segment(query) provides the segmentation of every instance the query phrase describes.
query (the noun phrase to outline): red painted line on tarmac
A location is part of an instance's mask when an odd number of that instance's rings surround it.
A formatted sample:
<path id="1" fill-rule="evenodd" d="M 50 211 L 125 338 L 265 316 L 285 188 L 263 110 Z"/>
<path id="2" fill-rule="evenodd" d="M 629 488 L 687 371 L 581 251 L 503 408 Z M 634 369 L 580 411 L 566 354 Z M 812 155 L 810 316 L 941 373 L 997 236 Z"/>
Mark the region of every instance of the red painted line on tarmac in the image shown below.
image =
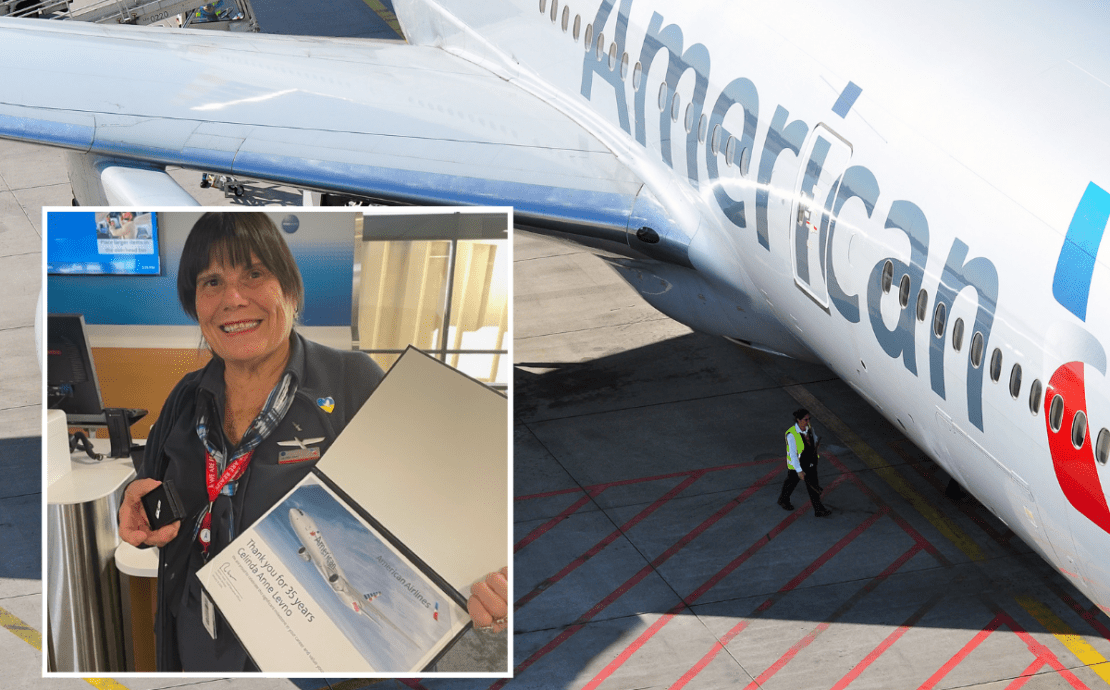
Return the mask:
<path id="1" fill-rule="evenodd" d="M 781 470 L 776 468 L 729 502 L 656 558 L 636 575 L 588 611 L 579 621 L 583 622 L 591 618 L 640 581 L 648 574 L 659 567 L 706 530 L 781 474 Z"/>
<path id="2" fill-rule="evenodd" d="M 582 690 L 594 690 L 627 661 L 642 647 L 644 643 L 652 637 L 679 613 L 686 609 L 686 604 L 680 603 L 667 613 L 661 616 L 631 644 L 627 647 L 596 676 L 584 686 Z"/>
<path id="3" fill-rule="evenodd" d="M 893 509 L 855 473 L 847 469 L 836 456 L 828 453 L 827 457 L 833 466 L 849 477 L 856 487 L 876 505 L 888 508 L 890 517 L 915 543 L 917 547 L 936 558 L 941 565 L 951 568 L 952 562 L 902 516 Z M 831 690 L 842 690 L 857 679 L 865 670 L 879 659 L 896 642 L 922 619 L 940 600 L 941 596 L 934 596 L 916 611 L 835 685 Z"/>
<path id="4" fill-rule="evenodd" d="M 585 623 L 641 581 L 694 539 L 776 478 L 781 475 L 781 467 L 776 467 L 739 495 L 734 498 L 634 575 L 617 589 L 583 615 L 562 633 L 515 668 L 513 674 L 519 674 L 555 648 L 583 627 Z M 648 639 L 669 620 L 661 618 L 634 642 L 619 658 L 627 659 Z M 585 687 L 592 688 L 599 684 L 623 663 L 614 661 Z M 674 611 L 679 611 L 685 608 L 685 604 L 679 604 Z"/>
<path id="5" fill-rule="evenodd" d="M 788 526 L 802 517 L 806 512 L 806 507 L 802 506 L 790 514 L 767 534 L 763 536 L 711 578 L 666 614 L 658 619 L 594 678 L 582 690 L 591 690 L 611 675 L 677 614 L 686 609 L 688 604 L 692 604 L 703 594 L 711 589 L 718 582 L 755 554 Z M 827 489 L 831 489 L 838 483 L 834 481 Z"/>
<path id="6" fill-rule="evenodd" d="M 941 564 L 947 567 L 954 564 L 904 518 L 890 507 L 878 494 L 865 484 L 859 476 L 845 467 L 836 456 L 828 454 L 821 457 L 827 457 L 834 466 L 841 472 L 848 475 L 851 480 L 864 495 L 871 499 L 877 506 L 889 508 L 892 520 L 928 553 L 938 559 Z"/>
<path id="7" fill-rule="evenodd" d="M 1004 617 L 1004 622 L 1026 645 L 1029 650 L 1039 659 L 1047 663 L 1076 690 L 1089 690 L 1088 686 L 1083 683 L 1063 665 L 1052 651 L 1034 638 L 1015 620 L 1003 611 L 1000 615 Z"/>
<path id="8" fill-rule="evenodd" d="M 746 690 L 752 690 L 760 687 L 764 684 L 803 650 L 811 644 L 814 640 L 860 600 L 864 596 L 872 592 L 877 586 L 895 573 L 915 556 L 922 551 L 922 544 L 915 544 L 882 572 L 873 578 L 829 617 L 815 628 L 801 640 L 790 648 L 784 655 L 749 685 Z"/>
<path id="9" fill-rule="evenodd" d="M 958 501 L 953 504 L 953 508 L 964 514 L 985 534 L 998 544 L 1007 547 L 1016 552 L 1011 542 L 1015 535 L 1013 531 L 1006 527 L 1002 530 L 996 529 L 991 523 L 994 517 L 973 497 L 971 501 Z M 930 461 L 930 466 L 935 469 L 930 472 L 922 464 L 903 448 L 901 443 L 890 442 L 890 447 L 904 459 L 911 468 L 939 493 L 944 494 L 947 485 L 937 477 L 936 470 L 940 467 Z M 908 443 L 913 443 L 906 439 L 902 440 Z"/>
<path id="10" fill-rule="evenodd" d="M 696 472 L 705 473 L 752 467 L 773 463 L 780 464 L 785 463 L 785 456 L 783 456 L 742 463 L 736 463 L 695 470 L 685 470 L 651 476 L 612 481 L 588 486 L 584 488 L 577 487 L 515 497 L 513 501 L 524 501 L 550 497 L 583 491 L 599 491 L 618 486 L 623 486 L 657 481 L 679 477 L 684 477 Z"/>
<path id="11" fill-rule="evenodd" d="M 659 619 L 645 631 L 585 686 L 582 690 L 592 690 L 609 677 L 678 613 L 694 602 L 761 549 L 775 537 L 800 518 L 807 512 L 808 501 L 789 515 L 766 535 L 762 537 L 702 585 L 664 616 Z M 763 478 L 760 483 L 767 483 L 782 473 L 779 468 Z M 825 492 L 829 492 L 845 480 L 842 475 L 827 486 Z"/>
<path id="12" fill-rule="evenodd" d="M 801 651 L 810 644 L 823 632 L 831 626 L 831 622 L 822 622 L 801 640 L 793 645 L 788 652 L 747 686 L 746 690 L 758 689 L 779 671 Z"/>
<path id="13" fill-rule="evenodd" d="M 731 500 L 724 506 L 677 542 L 584 614 L 578 620 L 550 642 L 514 668 L 514 675 L 519 674 L 556 648 L 583 627 L 586 623 L 634 586 L 698 536 L 781 474 L 781 467 L 776 467 L 739 495 Z M 490 687 L 490 690 L 496 690 L 502 687 L 506 681 L 499 681 Z M 671 476 L 680 476 L 685 473 L 679 473 Z"/>
<path id="14" fill-rule="evenodd" d="M 929 690 L 937 685 L 945 676 L 965 659 L 996 630 L 1002 625 L 1005 615 L 999 612 L 990 622 L 965 645 L 921 686 L 918 690 Z"/>
<path id="15" fill-rule="evenodd" d="M 842 690 L 855 681 L 858 676 L 880 657 L 884 653 L 900 638 L 913 627 L 911 624 L 904 624 L 900 626 L 879 645 L 862 661 L 831 688 L 831 690 Z"/>
<path id="16" fill-rule="evenodd" d="M 943 598 L 941 592 L 934 595 L 921 606 L 868 655 L 847 674 L 830 689 L 833 690 L 842 690 L 857 679 L 861 674 L 907 632 L 911 629 Z"/>
<path id="17" fill-rule="evenodd" d="M 1076 690 L 1089 690 L 1088 686 L 1083 683 L 1063 665 L 1052 651 L 1034 638 L 1026 631 L 1008 614 L 991 606 L 998 611 L 991 622 L 919 688 L 919 690 L 929 690 L 934 687 L 988 637 L 1003 625 L 1007 627 L 1024 642 L 1037 661 L 1027 669 L 1048 664 Z"/>
<path id="18" fill-rule="evenodd" d="M 1026 684 L 1047 662 L 1040 658 L 1036 658 L 1010 685 L 1006 686 L 1006 690 L 1018 690 Z"/>
<path id="19" fill-rule="evenodd" d="M 539 526 L 514 545 L 514 554 L 543 535 L 582 507 L 589 503 L 595 494 L 587 490 L 585 495 L 552 519 Z"/>
<path id="20" fill-rule="evenodd" d="M 573 488 L 535 494 L 515 498 L 516 501 L 530 500 L 574 493 L 585 492 L 584 496 L 552 519 L 536 528 L 514 545 L 514 554 L 534 541 L 588 503 L 591 498 L 612 487 L 652 482 L 681 477 L 700 476 L 713 472 L 756 466 L 772 463 L 781 464 L 784 458 L 772 458 L 745 463 L 736 463 L 698 470 L 690 470 L 625 480 L 619 480 L 593 485 L 583 488 Z"/>
<path id="21" fill-rule="evenodd" d="M 699 471 L 692 474 L 638 514 L 605 537 L 554 575 L 544 580 L 529 592 L 518 599 L 514 605 L 514 610 L 518 610 L 543 592 L 575 570 L 632 528 L 675 497 L 706 474 L 707 471 Z"/>
<path id="22" fill-rule="evenodd" d="M 838 541 L 753 611 L 746 620 L 740 622 L 721 637 L 705 655 L 677 681 L 670 686 L 670 690 L 678 690 L 695 678 L 727 645 L 749 626 L 753 619 L 760 617 L 787 594 L 797 588 L 800 584 L 872 526 L 886 513 L 886 508 L 871 516 Z"/>
<path id="23" fill-rule="evenodd" d="M 808 500 L 785 519 L 773 528 L 763 537 L 752 545 L 744 552 L 724 567 L 687 597 L 685 601 L 691 604 L 714 587 L 722 580 L 735 570 L 767 543 L 776 537 L 797 520 L 807 514 L 810 504 Z M 826 493 L 830 492 L 846 480 L 842 475 L 825 487 Z"/>
<path id="24" fill-rule="evenodd" d="M 1110 640 L 1110 630 L 1098 619 L 1097 614 L 1099 610 L 1098 606 L 1094 605 L 1089 609 L 1084 608 L 1077 600 L 1065 591 L 1050 583 L 1051 588 L 1063 602 L 1071 608 L 1105 639 Z"/>

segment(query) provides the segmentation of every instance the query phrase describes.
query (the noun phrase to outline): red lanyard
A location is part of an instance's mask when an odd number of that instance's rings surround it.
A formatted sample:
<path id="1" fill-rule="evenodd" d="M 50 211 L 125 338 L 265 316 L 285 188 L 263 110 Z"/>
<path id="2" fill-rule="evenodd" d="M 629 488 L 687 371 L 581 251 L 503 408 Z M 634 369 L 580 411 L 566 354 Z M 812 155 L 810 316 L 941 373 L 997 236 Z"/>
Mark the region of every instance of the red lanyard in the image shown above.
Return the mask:
<path id="1" fill-rule="evenodd" d="M 206 450 L 206 477 L 207 491 L 210 502 L 206 513 L 202 521 L 198 536 L 202 549 L 206 553 L 211 540 L 210 530 L 212 518 L 211 513 L 213 504 L 222 489 L 230 482 L 238 480 L 243 474 L 253 455 L 254 449 L 232 462 L 220 475 L 216 460 Z"/>

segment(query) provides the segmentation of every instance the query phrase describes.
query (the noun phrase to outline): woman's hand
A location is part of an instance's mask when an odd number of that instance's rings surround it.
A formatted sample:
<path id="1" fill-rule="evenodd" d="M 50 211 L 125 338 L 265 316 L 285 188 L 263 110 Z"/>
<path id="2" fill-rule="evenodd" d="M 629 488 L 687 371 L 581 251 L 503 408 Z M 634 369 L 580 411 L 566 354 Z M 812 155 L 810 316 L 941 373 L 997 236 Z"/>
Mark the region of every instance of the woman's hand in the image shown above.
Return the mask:
<path id="1" fill-rule="evenodd" d="M 507 598 L 508 594 L 507 567 L 497 572 L 490 572 L 484 580 L 474 584 L 471 589 L 472 593 L 468 601 L 468 611 L 477 630 L 500 632 L 507 628 Z"/>
<path id="2" fill-rule="evenodd" d="M 119 535 L 122 540 L 136 547 L 144 545 L 161 547 L 173 540 L 177 536 L 180 525 L 180 520 L 156 530 L 152 530 L 141 502 L 142 497 L 162 484 L 158 480 L 145 478 L 136 480 L 127 486 L 119 511 Z"/>

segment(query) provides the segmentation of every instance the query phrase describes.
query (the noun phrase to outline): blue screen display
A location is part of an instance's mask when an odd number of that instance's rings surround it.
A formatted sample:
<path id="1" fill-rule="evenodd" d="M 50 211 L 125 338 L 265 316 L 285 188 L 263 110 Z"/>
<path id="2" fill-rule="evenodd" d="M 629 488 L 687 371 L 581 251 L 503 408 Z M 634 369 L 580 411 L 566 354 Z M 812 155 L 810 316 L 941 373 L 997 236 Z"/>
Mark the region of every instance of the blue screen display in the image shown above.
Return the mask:
<path id="1" fill-rule="evenodd" d="M 161 269 L 156 213 L 139 211 L 96 211 L 92 212 L 49 212 L 47 219 L 47 273 L 59 275 L 161 275 Z"/>

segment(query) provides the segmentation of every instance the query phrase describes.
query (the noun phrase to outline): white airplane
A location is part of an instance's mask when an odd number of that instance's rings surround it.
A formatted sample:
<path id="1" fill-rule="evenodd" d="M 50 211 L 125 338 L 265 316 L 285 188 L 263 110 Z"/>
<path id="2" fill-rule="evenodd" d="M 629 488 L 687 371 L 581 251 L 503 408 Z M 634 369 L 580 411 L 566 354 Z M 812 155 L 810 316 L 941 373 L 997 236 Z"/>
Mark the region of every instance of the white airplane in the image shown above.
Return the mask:
<path id="1" fill-rule="evenodd" d="M 380 626 L 383 622 L 415 646 L 416 642 L 394 623 L 377 607 L 372 602 L 381 596 L 381 591 L 361 595 L 354 590 L 324 539 L 322 531 L 318 528 L 312 517 L 300 509 L 292 508 L 288 512 L 291 525 L 302 545 L 296 552 L 304 561 L 312 563 L 342 603 Z"/>
<path id="2" fill-rule="evenodd" d="M 409 43 L 217 35 L 0 19 L 0 136 L 71 149 L 73 191 L 79 202 L 131 205 L 193 202 L 161 169 L 174 165 L 398 202 L 513 205 L 518 226 L 561 235 L 620 257 L 611 262 L 651 305 L 697 330 L 829 366 L 1106 612 L 1110 612 L 1110 402 L 1106 350 L 1110 337 L 1110 272 L 1102 245 L 1110 210 L 1110 50 L 1110 5 L 996 0 L 877 3 L 806 0 L 681 3 L 651 0 L 396 0 L 395 9 Z"/>

